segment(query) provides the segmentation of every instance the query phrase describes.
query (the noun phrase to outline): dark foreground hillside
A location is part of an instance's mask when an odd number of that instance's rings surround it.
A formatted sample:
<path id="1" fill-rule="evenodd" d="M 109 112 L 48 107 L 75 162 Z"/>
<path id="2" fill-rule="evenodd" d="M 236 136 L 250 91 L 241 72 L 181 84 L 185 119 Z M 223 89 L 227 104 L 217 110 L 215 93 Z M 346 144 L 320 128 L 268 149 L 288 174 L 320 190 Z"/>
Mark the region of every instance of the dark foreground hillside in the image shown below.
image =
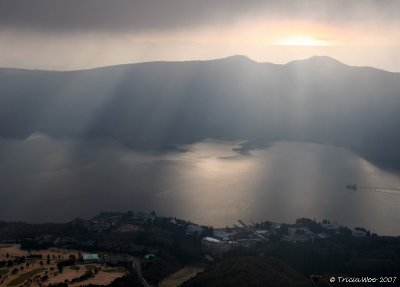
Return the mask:
<path id="1" fill-rule="evenodd" d="M 182 287 L 198 287 L 206 286 L 213 287 L 228 286 L 237 287 L 241 286 L 266 287 L 279 287 L 284 286 L 289 287 L 293 286 L 300 287 L 313 286 L 311 281 L 280 261 L 273 259 L 269 259 L 262 257 L 239 257 L 235 258 L 224 260 L 215 265 L 208 270 L 183 284 Z"/>
<path id="2" fill-rule="evenodd" d="M 143 285 L 138 278 L 135 273 L 131 273 L 130 275 L 115 279 L 111 284 L 105 286 L 110 287 L 142 287 Z M 100 287 L 97 285 L 90 284 L 91 285 L 87 285 L 87 287 Z M 105 285 L 100 285 L 100 286 L 104 286 Z"/>

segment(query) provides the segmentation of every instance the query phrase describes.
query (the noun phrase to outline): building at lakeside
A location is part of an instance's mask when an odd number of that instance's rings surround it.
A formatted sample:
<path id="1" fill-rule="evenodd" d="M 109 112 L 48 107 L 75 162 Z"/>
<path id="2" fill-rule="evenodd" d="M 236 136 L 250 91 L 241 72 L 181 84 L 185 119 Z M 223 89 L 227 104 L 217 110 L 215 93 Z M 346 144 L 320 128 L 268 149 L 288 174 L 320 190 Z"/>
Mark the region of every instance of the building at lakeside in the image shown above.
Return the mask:
<path id="1" fill-rule="evenodd" d="M 137 232 L 143 229 L 138 225 L 132 224 L 123 224 L 115 231 L 124 233 L 127 232 Z"/>
<path id="2" fill-rule="evenodd" d="M 204 237 L 201 241 L 201 245 L 203 249 L 204 250 L 209 252 L 213 254 L 218 254 L 226 252 L 230 249 L 230 247 L 228 243 L 212 237 Z"/>
<path id="3" fill-rule="evenodd" d="M 84 264 L 97 263 L 101 262 L 100 261 L 99 255 L 97 254 L 83 254 L 83 260 Z"/>
<path id="4" fill-rule="evenodd" d="M 128 262 L 134 260 L 128 257 L 130 256 L 128 256 L 120 254 L 103 254 L 105 255 L 101 255 L 101 262 L 105 264 L 112 265 L 117 265 L 119 264 Z"/>
<path id="5" fill-rule="evenodd" d="M 352 230 L 352 236 L 357 237 L 365 237 L 367 234 L 367 232 L 363 230 L 355 229 L 356 230 Z"/>
<path id="6" fill-rule="evenodd" d="M 222 240 L 230 240 L 231 238 L 231 234 L 228 229 L 224 228 L 220 228 L 218 229 L 214 229 L 213 232 L 214 237 L 215 237 Z"/>
<path id="7" fill-rule="evenodd" d="M 186 228 L 185 234 L 186 233 L 188 235 L 196 235 L 194 234 L 200 235 L 204 230 L 204 228 L 198 225 L 193 224 L 189 224 Z"/>

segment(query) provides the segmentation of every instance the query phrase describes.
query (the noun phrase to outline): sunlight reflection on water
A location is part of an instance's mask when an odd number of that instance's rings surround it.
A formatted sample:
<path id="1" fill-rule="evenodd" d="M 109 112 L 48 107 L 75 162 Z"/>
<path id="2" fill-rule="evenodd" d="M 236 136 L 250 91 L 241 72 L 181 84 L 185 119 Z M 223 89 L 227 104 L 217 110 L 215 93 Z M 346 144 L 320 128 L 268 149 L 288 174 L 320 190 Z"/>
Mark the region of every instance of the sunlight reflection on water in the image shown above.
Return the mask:
<path id="1" fill-rule="evenodd" d="M 168 214 L 170 210 L 179 216 L 189 218 L 196 222 L 221 226 L 231 225 L 239 219 L 256 221 L 266 219 L 281 222 L 291 222 L 300 217 L 308 217 L 320 220 L 327 218 L 349 226 L 362 226 L 370 228 L 374 231 L 387 234 L 400 234 L 400 217 L 397 208 L 400 203 L 400 197 L 392 194 L 380 194 L 363 190 L 353 191 L 344 188 L 348 183 L 357 183 L 361 185 L 369 185 L 392 186 L 400 182 L 399 176 L 384 172 L 350 151 L 343 148 L 312 143 L 286 142 L 277 142 L 265 150 L 255 150 L 249 155 L 241 155 L 234 152 L 232 144 L 214 141 L 207 141 L 191 145 L 190 152 L 179 155 L 170 155 L 168 160 L 181 162 L 176 167 L 167 167 L 165 172 L 169 175 L 163 185 L 167 188 L 156 195 L 157 209 Z"/>
<path id="2" fill-rule="evenodd" d="M 0 163 L 1 203 L 0 220 L 48 221 L 64 221 L 79 216 L 88 218 L 101 211 L 149 211 L 156 210 L 158 214 L 183 218 L 202 224 L 220 227 L 235 224 L 239 218 L 248 222 L 266 220 L 289 223 L 300 217 L 314 218 L 318 220 L 329 219 L 350 227 L 362 226 L 382 234 L 400 235 L 399 194 L 378 192 L 365 189 L 353 190 L 346 189 L 345 185 L 355 183 L 361 186 L 391 187 L 400 185 L 400 176 L 382 170 L 345 148 L 314 143 L 284 141 L 271 143 L 268 148 L 252 150 L 244 155 L 235 151 L 240 143 L 208 140 L 185 146 L 181 150 L 172 152 L 141 152 L 133 151 L 112 141 L 80 141 L 53 139 L 43 135 L 37 135 L 25 141 L 12 141 L 0 140 L 2 159 Z"/>

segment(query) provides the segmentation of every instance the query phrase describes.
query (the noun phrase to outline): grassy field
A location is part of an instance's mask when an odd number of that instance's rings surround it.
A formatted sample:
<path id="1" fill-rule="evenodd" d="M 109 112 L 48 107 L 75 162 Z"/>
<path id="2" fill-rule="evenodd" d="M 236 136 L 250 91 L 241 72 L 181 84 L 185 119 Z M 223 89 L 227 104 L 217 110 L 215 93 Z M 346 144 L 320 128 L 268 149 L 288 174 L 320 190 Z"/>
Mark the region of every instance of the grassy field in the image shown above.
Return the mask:
<path id="1" fill-rule="evenodd" d="M 15 286 L 21 284 L 25 281 L 29 279 L 37 274 L 38 274 L 47 269 L 45 268 L 38 268 L 28 272 L 24 273 L 7 284 L 7 286 Z"/>
<path id="2" fill-rule="evenodd" d="M 24 267 L 24 271 L 21 270 L 15 274 L 11 274 L 11 270 L 4 267 L 0 268 L 0 274 L 3 280 L 5 274 L 7 277 L 0 285 L 0 287 L 11 286 L 20 286 L 28 280 L 43 272 L 40 276 L 44 275 L 46 269 L 49 277 L 45 285 L 52 284 L 57 284 L 83 275 L 86 271 L 95 269 L 110 269 L 110 272 L 99 272 L 92 278 L 85 281 L 85 284 L 107 285 L 117 278 L 123 276 L 125 272 L 125 269 L 117 267 L 107 268 L 98 264 L 81 265 L 83 264 L 66 267 L 62 273 L 58 273 L 56 265 L 58 261 L 67 259 L 71 255 L 78 257 L 80 251 L 76 250 L 71 250 L 56 248 L 51 248 L 44 250 L 35 250 L 33 254 L 38 255 L 42 255 L 43 259 L 38 259 L 28 260 L 22 264 L 13 265 L 13 268 L 17 268 Z M 11 256 L 28 256 L 30 253 L 26 250 L 22 250 L 18 244 L 2 244 L 0 250 L 0 261 L 7 260 Z M 45 262 L 48 255 L 50 256 L 50 264 L 48 265 L 40 266 L 39 262 L 41 261 Z M 72 284 L 71 287 L 77 287 L 82 283 Z M 29 266 L 25 266 L 27 262 L 29 262 Z"/>
<path id="3" fill-rule="evenodd" d="M 126 268 L 124 267 L 117 267 L 119 268 L 103 269 L 102 271 L 110 273 L 122 273 L 126 272 Z"/>
<path id="4" fill-rule="evenodd" d="M 75 270 L 80 270 L 80 267 L 75 265 L 73 266 L 71 266 L 70 269 Z"/>
<path id="5" fill-rule="evenodd" d="M 0 249 L 5 248 L 9 248 L 13 246 L 14 245 L 0 245 Z"/>
<path id="6" fill-rule="evenodd" d="M 95 270 L 93 269 L 98 268 L 94 265 L 85 265 L 86 270 Z"/>

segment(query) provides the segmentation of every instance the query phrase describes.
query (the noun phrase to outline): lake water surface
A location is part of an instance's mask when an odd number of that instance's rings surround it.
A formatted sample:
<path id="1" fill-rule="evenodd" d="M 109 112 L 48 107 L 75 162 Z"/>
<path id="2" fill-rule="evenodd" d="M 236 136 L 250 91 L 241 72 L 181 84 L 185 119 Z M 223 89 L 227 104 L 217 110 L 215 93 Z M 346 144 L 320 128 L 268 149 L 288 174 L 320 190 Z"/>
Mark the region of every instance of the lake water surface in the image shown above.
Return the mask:
<path id="1" fill-rule="evenodd" d="M 300 217 L 307 217 L 321 220 L 326 218 L 351 227 L 362 226 L 383 234 L 400 234 L 400 192 L 395 191 L 359 189 L 355 191 L 344 188 L 348 183 L 356 183 L 360 186 L 384 187 L 398 189 L 400 185 L 400 177 L 381 170 L 350 151 L 343 148 L 312 143 L 290 142 L 275 142 L 269 148 L 253 151 L 248 155 L 241 155 L 234 152 L 232 144 L 208 141 L 191 146 L 189 152 L 173 157 L 173 165 L 166 164 L 160 178 L 162 189 L 155 195 L 156 209 L 168 214 L 173 213 L 180 217 L 187 218 L 200 223 L 220 226 L 231 225 L 239 219 L 258 221 L 267 219 L 278 222 L 293 222 Z"/>
<path id="2" fill-rule="evenodd" d="M 187 219 L 197 223 L 219 227 L 235 224 L 239 218 L 245 222 L 266 220 L 291 223 L 301 216 L 319 220 L 328 219 L 350 227 L 361 226 L 380 234 L 400 235 L 400 191 L 370 190 L 365 189 L 351 190 L 345 188 L 346 184 L 356 183 L 360 186 L 371 186 L 398 189 L 400 185 L 400 176 L 381 170 L 356 154 L 344 148 L 313 143 L 295 142 L 274 142 L 269 147 L 252 151 L 247 154 L 241 154 L 234 151 L 238 143 L 209 140 L 182 147 L 186 152 L 148 153 L 138 153 L 112 142 L 94 143 L 53 140 L 41 134 L 21 142 L 0 142 L 3 152 L 0 164 L 1 200 L 0 219 L 7 220 L 42 221 L 56 221 L 69 220 L 77 216 L 90 217 L 101 211 L 155 211 L 159 214 Z"/>

